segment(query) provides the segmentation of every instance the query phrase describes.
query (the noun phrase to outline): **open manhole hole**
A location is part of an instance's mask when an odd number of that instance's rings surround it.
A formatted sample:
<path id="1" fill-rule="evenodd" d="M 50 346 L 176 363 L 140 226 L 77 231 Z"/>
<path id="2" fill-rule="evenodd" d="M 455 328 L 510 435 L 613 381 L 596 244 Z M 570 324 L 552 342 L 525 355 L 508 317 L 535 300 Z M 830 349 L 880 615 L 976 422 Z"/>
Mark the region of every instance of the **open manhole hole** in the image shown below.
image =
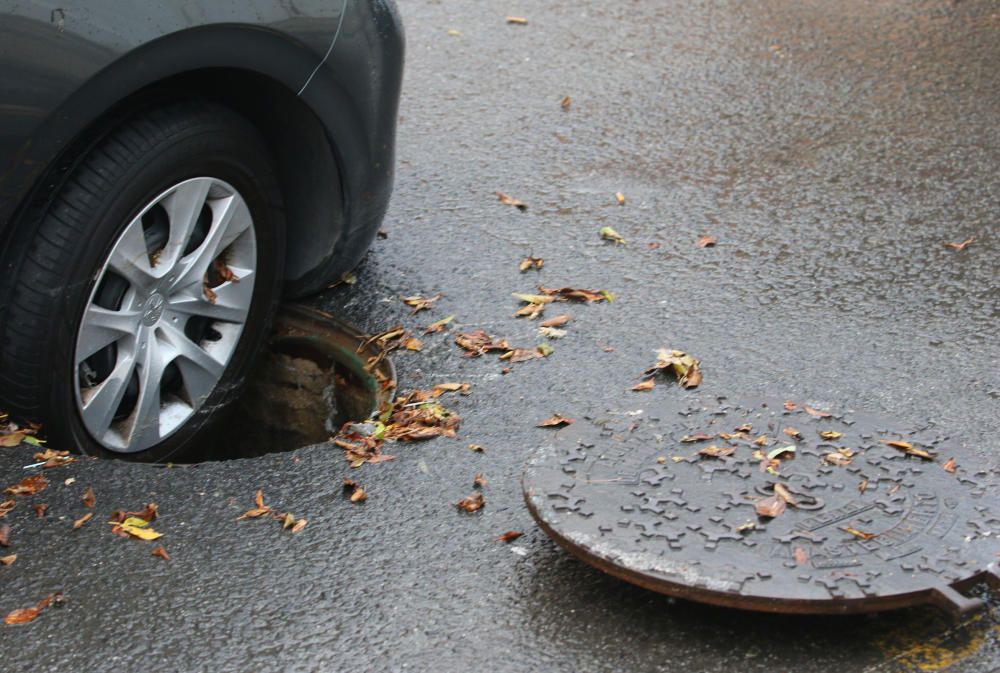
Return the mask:
<path id="1" fill-rule="evenodd" d="M 583 419 L 556 434 L 530 461 L 523 480 L 526 503 L 540 526 L 573 555 L 605 572 L 648 589 L 701 602 L 760 611 L 799 613 L 859 613 L 929 603 L 957 613 L 975 609 L 982 603 L 961 593 L 982 580 L 997 587 L 1000 546 L 1000 504 L 996 497 L 998 470 L 983 467 L 975 454 L 925 428 L 907 429 L 855 412 L 828 414 L 797 404 L 773 401 L 739 404 L 722 399 L 694 400 L 687 398 L 651 414 L 615 420 Z"/>
<path id="2" fill-rule="evenodd" d="M 365 420 L 392 399 L 395 374 L 391 361 L 357 329 L 324 313 L 291 304 L 280 311 L 264 352 L 233 412 L 222 437 L 200 452 L 200 460 L 221 460 L 260 456 L 268 453 L 288 451 L 308 445 L 326 442 L 345 422 Z"/>

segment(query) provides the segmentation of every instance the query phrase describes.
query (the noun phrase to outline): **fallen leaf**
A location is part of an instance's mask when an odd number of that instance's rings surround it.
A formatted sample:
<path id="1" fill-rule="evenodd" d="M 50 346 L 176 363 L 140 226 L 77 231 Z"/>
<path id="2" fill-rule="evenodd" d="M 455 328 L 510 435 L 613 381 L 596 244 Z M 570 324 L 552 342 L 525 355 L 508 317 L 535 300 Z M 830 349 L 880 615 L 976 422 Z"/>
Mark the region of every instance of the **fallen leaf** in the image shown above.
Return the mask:
<path id="1" fill-rule="evenodd" d="M 648 391 L 654 389 L 655 385 L 655 380 L 651 378 L 637 384 L 630 389 L 636 391 Z"/>
<path id="2" fill-rule="evenodd" d="M 442 394 L 446 392 L 458 392 L 462 395 L 468 395 L 472 385 L 468 383 L 452 383 L 447 383 L 436 384 L 431 388 L 436 393 Z"/>
<path id="3" fill-rule="evenodd" d="M 852 461 L 852 457 L 839 452 L 829 452 L 831 453 L 824 454 L 821 459 L 823 463 L 838 466 L 845 466 L 851 464 Z"/>
<path id="4" fill-rule="evenodd" d="M 63 598 L 61 593 L 56 592 L 45 597 L 33 607 L 14 610 L 5 616 L 4 623 L 8 625 L 24 624 L 33 621 L 41 612 L 52 604 L 61 602 Z"/>
<path id="5" fill-rule="evenodd" d="M 960 251 L 964 249 L 974 241 L 974 237 L 973 237 L 959 243 L 948 242 L 943 245 L 950 248 L 956 251 Z"/>
<path id="6" fill-rule="evenodd" d="M 539 324 L 540 328 L 558 328 L 567 324 L 572 318 L 568 315 L 560 315 L 544 320 Z"/>
<path id="7" fill-rule="evenodd" d="M 467 351 L 469 357 L 478 357 L 490 351 L 508 351 L 510 347 L 505 339 L 496 339 L 481 329 L 477 329 L 470 332 L 460 332 L 455 334 L 454 341 L 458 346 Z"/>
<path id="8" fill-rule="evenodd" d="M 499 359 L 515 363 L 527 361 L 539 358 L 540 357 L 544 357 L 537 349 L 513 348 L 503 353 Z"/>
<path id="9" fill-rule="evenodd" d="M 944 463 L 943 468 L 946 471 L 950 473 L 955 473 L 957 468 L 957 464 L 955 458 L 952 457 Z"/>
<path id="10" fill-rule="evenodd" d="M 796 452 L 796 447 L 793 445 L 786 445 L 788 446 L 774 448 L 766 454 L 768 460 L 774 460 L 785 454 L 789 454 L 793 457 Z"/>
<path id="11" fill-rule="evenodd" d="M 147 522 L 151 522 L 157 518 L 158 514 L 158 506 L 154 503 L 147 503 L 143 510 L 136 512 L 129 511 L 124 513 L 126 517 L 131 517 L 140 519 Z"/>
<path id="12" fill-rule="evenodd" d="M 423 334 L 428 334 L 437 333 L 443 331 L 446 326 L 454 320 L 455 315 L 450 315 L 431 324 L 424 328 Z"/>
<path id="13" fill-rule="evenodd" d="M 798 405 L 792 401 L 784 401 L 783 407 L 786 411 L 791 412 L 798 410 Z"/>
<path id="14" fill-rule="evenodd" d="M 773 489 L 775 494 L 782 498 L 788 505 L 797 506 L 797 501 L 784 485 L 780 483 L 775 483 Z"/>
<path id="15" fill-rule="evenodd" d="M 460 36 L 461 34 L 460 30 L 454 29 L 448 29 L 446 33 L 450 36 Z"/>
<path id="16" fill-rule="evenodd" d="M 714 458 L 720 458 L 730 456 L 735 452 L 735 447 L 721 447 L 714 445 L 710 445 L 699 450 L 698 455 Z"/>
<path id="17" fill-rule="evenodd" d="M 756 522 L 748 521 L 737 527 L 737 532 L 742 533 L 746 533 L 756 529 L 757 527 Z"/>
<path id="18" fill-rule="evenodd" d="M 43 503 L 39 503 L 39 504 L 32 505 L 38 519 L 44 517 L 49 506 Z"/>
<path id="19" fill-rule="evenodd" d="M 783 433 L 790 437 L 799 440 L 804 439 L 800 432 L 796 429 L 792 427 L 787 427 L 783 429 Z"/>
<path id="20" fill-rule="evenodd" d="M 477 492 L 464 498 L 457 502 L 456 505 L 459 509 L 468 513 L 473 513 L 481 509 L 485 503 L 483 494 L 481 492 Z"/>
<path id="21" fill-rule="evenodd" d="M 93 491 L 92 487 L 88 486 L 81 498 L 81 500 L 85 507 L 90 508 L 94 507 L 96 503 L 96 498 Z"/>
<path id="22" fill-rule="evenodd" d="M 680 441 L 683 443 L 690 443 L 709 440 L 714 438 L 715 436 L 711 434 L 703 433 L 699 432 L 692 435 L 686 435 L 682 437 Z"/>
<path id="23" fill-rule="evenodd" d="M 468 447 L 471 451 L 479 453 L 486 453 L 486 448 L 480 445 L 476 444 L 469 444 Z"/>
<path id="24" fill-rule="evenodd" d="M 12 499 L 8 499 L 0 502 L 0 518 L 6 517 L 7 513 L 14 509 L 16 505 L 16 501 Z"/>
<path id="25" fill-rule="evenodd" d="M 561 108 L 565 110 L 569 108 L 571 104 L 571 100 L 570 96 L 566 95 L 561 99 L 560 104 Z"/>
<path id="26" fill-rule="evenodd" d="M 796 565 L 800 566 L 805 565 L 808 561 L 808 555 L 806 551 L 801 546 L 796 546 L 793 551 L 793 555 Z"/>
<path id="27" fill-rule="evenodd" d="M 483 473 L 478 473 L 474 476 L 473 485 L 476 488 L 482 488 L 486 486 L 487 482 L 484 477 Z"/>
<path id="28" fill-rule="evenodd" d="M 152 550 L 151 555 L 155 556 L 167 561 L 171 560 L 171 558 L 162 545 L 158 545 Z"/>
<path id="29" fill-rule="evenodd" d="M 519 531 L 515 531 L 511 530 L 506 532 L 496 539 L 499 541 L 508 543 L 524 535 Z"/>
<path id="30" fill-rule="evenodd" d="M 898 450 L 902 451 L 907 454 L 919 457 L 925 460 L 933 460 L 937 457 L 928 451 L 915 447 L 910 442 L 895 440 L 880 440 L 880 442 Z"/>
<path id="31" fill-rule="evenodd" d="M 495 192 L 498 199 L 502 204 L 516 207 L 519 210 L 523 212 L 527 210 L 528 206 L 523 202 L 516 199 L 502 192 Z"/>
<path id="32" fill-rule="evenodd" d="M 682 351 L 676 350 L 669 350 L 664 348 L 657 351 L 657 360 L 653 367 L 643 373 L 643 377 L 650 377 L 659 372 L 671 372 L 682 387 L 687 388 L 697 387 L 702 381 L 700 370 L 700 361 Z"/>
<path id="33" fill-rule="evenodd" d="M 598 233 L 601 238 L 612 242 L 616 245 L 625 245 L 626 241 L 615 229 L 609 226 L 604 226 L 599 229 Z"/>
<path id="34" fill-rule="evenodd" d="M 38 493 L 47 487 L 48 483 L 47 479 L 41 475 L 33 475 L 24 478 L 16 484 L 5 489 L 3 492 L 18 496 L 31 495 Z"/>
<path id="35" fill-rule="evenodd" d="M 785 511 L 786 507 L 786 501 L 779 496 L 773 495 L 756 502 L 755 507 L 757 515 L 761 517 L 772 518 L 777 517 Z"/>
<path id="36" fill-rule="evenodd" d="M 815 409 L 807 405 L 803 405 L 803 409 L 810 415 L 816 418 L 828 418 L 832 416 L 832 414 L 828 412 L 820 410 Z"/>
<path id="37" fill-rule="evenodd" d="M 528 25 L 528 21 L 525 17 L 512 16 L 507 16 L 505 21 L 509 24 L 522 25 Z"/>
<path id="38" fill-rule="evenodd" d="M 203 283 L 203 293 L 207 301 L 212 304 L 216 304 L 217 300 L 217 293 L 209 286 L 207 277 Z"/>
<path id="39" fill-rule="evenodd" d="M 430 297 L 414 296 L 402 297 L 403 303 L 412 308 L 411 314 L 415 314 L 423 310 L 430 310 L 435 302 L 444 296 L 440 293 Z"/>
<path id="40" fill-rule="evenodd" d="M 542 357 L 547 357 L 554 353 L 555 349 L 547 343 L 543 343 L 536 346 L 536 352 Z"/>
<path id="41" fill-rule="evenodd" d="M 88 512 L 78 519 L 74 521 L 73 526 L 73 530 L 79 529 L 93 517 L 93 512 Z"/>
<path id="42" fill-rule="evenodd" d="M 869 540 L 877 536 L 877 534 L 862 531 L 849 526 L 840 527 L 840 529 L 860 539 L 865 540 Z"/>
<path id="43" fill-rule="evenodd" d="M 622 192 L 618 191 L 614 195 L 617 202 L 620 206 L 624 206 L 626 201 L 624 196 Z"/>
<path id="44" fill-rule="evenodd" d="M 4 523 L 0 525 L 0 546 L 8 547 L 10 544 L 10 536 L 11 528 L 9 524 Z"/>
<path id="45" fill-rule="evenodd" d="M 548 297 L 553 299 L 582 301 L 588 303 L 592 303 L 605 301 L 610 302 L 614 300 L 615 295 L 605 290 L 597 290 L 567 287 L 559 288 L 538 287 L 542 296 Z M 531 295 L 530 296 L 537 297 L 537 295 Z"/>
<path id="46" fill-rule="evenodd" d="M 715 237 L 708 235 L 703 235 L 698 238 L 697 243 L 698 248 L 714 247 L 717 243 L 717 239 Z"/>
<path id="47" fill-rule="evenodd" d="M 33 456 L 35 460 L 43 463 L 42 468 L 49 469 L 68 464 L 75 461 L 75 457 L 71 456 L 68 451 L 57 451 L 47 447 L 44 451 L 36 452 Z"/>
<path id="48" fill-rule="evenodd" d="M 753 440 L 753 444 L 757 446 L 762 446 L 760 447 L 766 446 L 770 443 L 770 439 L 765 435 L 760 435 Z"/>
<path id="49" fill-rule="evenodd" d="M 308 522 L 306 519 L 300 519 L 291 527 L 290 531 L 293 535 L 297 533 L 304 529 Z"/>
<path id="50" fill-rule="evenodd" d="M 535 304 L 546 304 L 555 301 L 554 297 L 542 294 L 518 293 L 516 292 L 511 294 L 513 296 L 521 301 L 530 305 Z"/>
<path id="51" fill-rule="evenodd" d="M 868 486 L 869 481 L 866 477 L 860 481 L 858 485 L 858 489 L 859 493 L 864 493 Z"/>
<path id="52" fill-rule="evenodd" d="M 13 554 L 1 557 L 0 558 L 0 564 L 6 566 L 10 566 L 15 562 L 17 558 L 17 554 Z"/>
<path id="53" fill-rule="evenodd" d="M 354 490 L 350 497 L 350 501 L 353 503 L 360 503 L 366 501 L 368 497 L 366 491 L 361 487 L 357 485 Z"/>
<path id="54" fill-rule="evenodd" d="M 538 423 L 535 427 L 562 427 L 573 423 L 574 419 L 569 418 L 556 414 Z"/>
<path id="55" fill-rule="evenodd" d="M 538 332 L 540 336 L 543 336 L 549 339 L 558 339 L 562 338 L 568 334 L 566 330 L 541 326 L 540 325 Z"/>
<path id="56" fill-rule="evenodd" d="M 255 501 L 256 507 L 249 509 L 236 519 L 239 520 L 249 518 L 257 518 L 270 513 L 273 511 L 271 507 L 265 505 L 264 503 L 262 490 L 258 490 L 255 495 Z"/>
<path id="57" fill-rule="evenodd" d="M 525 272 L 531 269 L 541 270 L 544 265 L 544 259 L 539 257 L 528 256 L 523 258 L 519 264 L 519 269 L 521 272 Z"/>
<path id="58" fill-rule="evenodd" d="M 418 352 L 422 350 L 423 344 L 420 340 L 415 337 L 409 337 L 403 341 L 403 346 L 406 350 Z"/>
<path id="59" fill-rule="evenodd" d="M 819 431 L 820 437 L 827 440 L 834 440 L 842 438 L 844 434 L 840 432 L 826 430 L 828 431 Z"/>

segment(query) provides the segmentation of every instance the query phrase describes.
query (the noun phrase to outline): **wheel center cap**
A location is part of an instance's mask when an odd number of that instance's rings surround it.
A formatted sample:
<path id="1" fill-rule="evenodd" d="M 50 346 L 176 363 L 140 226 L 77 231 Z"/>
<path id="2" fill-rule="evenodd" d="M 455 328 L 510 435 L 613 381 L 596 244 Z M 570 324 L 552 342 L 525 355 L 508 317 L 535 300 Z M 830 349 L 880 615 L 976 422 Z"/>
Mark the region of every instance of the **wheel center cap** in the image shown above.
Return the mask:
<path id="1" fill-rule="evenodd" d="M 144 325 L 151 326 L 157 323 L 161 319 L 166 301 L 162 294 L 157 292 L 152 294 L 147 300 L 143 306 L 142 319 Z"/>

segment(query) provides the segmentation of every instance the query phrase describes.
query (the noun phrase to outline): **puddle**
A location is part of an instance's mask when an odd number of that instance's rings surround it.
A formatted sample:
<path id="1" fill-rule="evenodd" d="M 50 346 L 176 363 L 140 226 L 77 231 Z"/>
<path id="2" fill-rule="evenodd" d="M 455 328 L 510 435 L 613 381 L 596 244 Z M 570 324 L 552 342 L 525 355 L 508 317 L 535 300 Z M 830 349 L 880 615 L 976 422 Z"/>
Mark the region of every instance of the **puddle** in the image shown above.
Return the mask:
<path id="1" fill-rule="evenodd" d="M 266 349 L 234 411 L 222 438 L 201 452 L 202 460 L 222 460 L 260 456 L 268 453 L 289 451 L 303 446 L 324 442 L 346 422 L 364 420 L 392 398 L 393 388 L 384 388 L 382 381 L 395 381 L 395 372 L 390 361 L 382 357 L 369 373 L 365 364 L 382 351 L 366 342 L 366 336 L 357 329 L 322 312 L 291 304 L 280 311 Z"/>

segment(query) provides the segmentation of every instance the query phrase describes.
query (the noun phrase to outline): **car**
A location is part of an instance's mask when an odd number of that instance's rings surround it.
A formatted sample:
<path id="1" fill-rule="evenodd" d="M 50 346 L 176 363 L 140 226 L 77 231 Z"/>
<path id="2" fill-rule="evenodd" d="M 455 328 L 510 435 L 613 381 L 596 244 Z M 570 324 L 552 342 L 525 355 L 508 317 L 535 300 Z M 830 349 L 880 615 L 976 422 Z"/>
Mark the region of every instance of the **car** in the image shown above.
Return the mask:
<path id="1" fill-rule="evenodd" d="M 193 452 L 222 425 L 265 340 L 279 300 L 315 293 L 352 268 L 364 255 L 381 225 L 393 186 L 395 130 L 403 67 L 404 35 L 393 0 L 261 0 L 142 3 L 105 0 L 24 3 L 0 1 L 0 408 L 41 425 L 50 446 L 97 456 L 159 461 Z"/>

